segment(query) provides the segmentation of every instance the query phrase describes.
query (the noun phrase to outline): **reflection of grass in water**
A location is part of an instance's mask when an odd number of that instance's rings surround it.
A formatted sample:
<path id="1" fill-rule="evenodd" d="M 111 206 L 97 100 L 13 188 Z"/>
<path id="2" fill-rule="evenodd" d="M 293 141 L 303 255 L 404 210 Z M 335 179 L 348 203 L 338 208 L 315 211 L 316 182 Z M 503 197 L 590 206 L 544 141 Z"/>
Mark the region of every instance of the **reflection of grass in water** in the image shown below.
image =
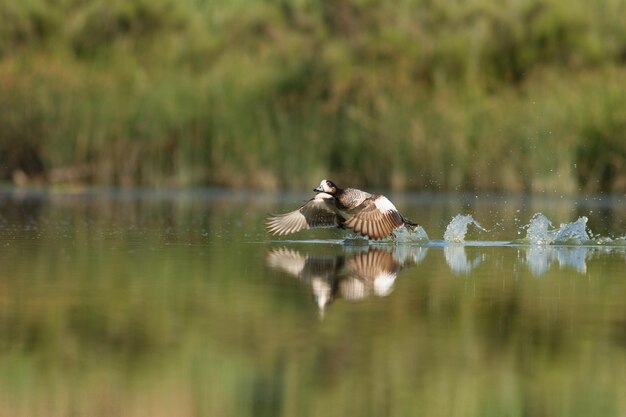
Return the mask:
<path id="1" fill-rule="evenodd" d="M 346 181 L 399 188 L 594 191 L 624 188 L 624 71 L 623 0 L 600 3 L 590 8 L 585 1 L 542 0 L 496 6 L 481 2 L 409 2 L 396 6 L 351 0 L 319 4 L 309 1 L 277 7 L 252 0 L 219 5 L 174 0 L 113 2 L 73 0 L 61 3 L 25 2 L 0 6 L 0 150 L 0 176 L 10 176 L 12 168 L 36 169 L 32 149 L 48 168 L 69 168 L 50 173 L 59 180 L 128 184 L 222 184 L 236 186 L 308 185 L 312 178 L 332 175 Z"/>
<path id="2" fill-rule="evenodd" d="M 590 263 L 586 277 L 555 269 L 538 279 L 523 267 L 510 277 L 507 262 L 513 262 L 514 255 L 502 258 L 494 250 L 470 277 L 452 276 L 440 255 L 432 250 L 421 265 L 401 273 L 392 296 L 355 304 L 338 301 L 320 324 L 309 294 L 294 280 L 269 274 L 263 267 L 264 247 L 238 243 L 236 225 L 221 226 L 230 238 L 209 245 L 187 246 L 188 235 L 169 235 L 153 221 L 125 236 L 120 234 L 94 237 L 94 230 L 78 221 L 69 240 L 58 241 L 57 223 L 68 216 L 62 211 L 53 216 L 42 241 L 19 242 L 0 253 L 4 271 L 11 271 L 1 279 L 0 326 L 3 330 L 0 361 L 0 415 L 243 415 L 455 415 L 622 415 L 625 410 L 620 396 L 626 388 L 622 377 L 626 369 L 619 341 L 624 282 L 614 278 L 610 263 Z M 176 216 L 178 232 L 196 223 L 182 211 Z M 218 227 L 218 216 L 203 227 Z M 150 215 L 149 207 L 137 209 Z"/>

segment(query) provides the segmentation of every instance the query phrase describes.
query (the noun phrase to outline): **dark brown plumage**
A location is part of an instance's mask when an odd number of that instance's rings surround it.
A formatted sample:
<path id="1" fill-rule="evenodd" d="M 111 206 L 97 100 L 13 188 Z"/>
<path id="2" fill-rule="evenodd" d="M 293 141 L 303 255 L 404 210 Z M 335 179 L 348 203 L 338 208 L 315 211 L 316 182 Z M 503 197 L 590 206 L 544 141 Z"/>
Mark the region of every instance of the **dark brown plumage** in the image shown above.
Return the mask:
<path id="1" fill-rule="evenodd" d="M 276 235 L 284 235 L 311 228 L 320 227 L 340 227 L 350 229 L 357 233 L 374 240 L 384 239 L 392 234 L 395 229 L 403 225 L 416 226 L 401 215 L 393 204 L 385 196 L 372 194 L 353 188 L 342 189 L 336 186 L 332 181 L 322 180 L 319 187 L 313 190 L 317 192 L 316 196 L 309 200 L 297 210 L 285 214 L 270 216 L 267 220 L 267 227 L 269 232 Z"/>
<path id="2" fill-rule="evenodd" d="M 387 250 L 377 248 L 351 255 L 329 256 L 318 256 L 303 254 L 295 250 L 286 248 L 276 248 L 269 251 L 267 257 L 267 264 L 274 269 L 280 270 L 296 277 L 303 282 L 310 286 L 319 308 L 323 312 L 325 307 L 338 297 L 353 301 L 357 301 L 372 295 L 382 297 L 388 295 L 393 289 L 397 275 L 403 268 L 413 265 L 413 261 L 399 261 Z"/>

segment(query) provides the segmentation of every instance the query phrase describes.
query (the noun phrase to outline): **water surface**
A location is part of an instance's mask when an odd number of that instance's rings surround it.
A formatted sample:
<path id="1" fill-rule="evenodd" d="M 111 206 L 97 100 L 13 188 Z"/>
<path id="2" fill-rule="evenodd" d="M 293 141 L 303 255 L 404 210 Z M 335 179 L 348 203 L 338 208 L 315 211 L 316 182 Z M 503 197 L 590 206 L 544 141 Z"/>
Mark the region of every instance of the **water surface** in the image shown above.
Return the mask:
<path id="1" fill-rule="evenodd" d="M 307 195 L 240 193 L 217 191 L 88 190 L 80 193 L 8 190 L 0 191 L 0 416 L 344 416 L 348 415 L 395 416 L 626 416 L 626 247 L 619 238 L 625 235 L 626 203 L 623 198 L 581 198 L 468 195 L 389 195 L 404 214 L 422 225 L 431 240 L 406 244 L 369 244 L 334 230 L 307 231 L 280 239 L 268 237 L 262 227 L 266 213 L 294 209 Z M 547 219 L 546 234 L 585 217 L 589 242 L 540 244 L 525 237 L 540 226 L 539 212 Z M 485 230 L 470 225 L 461 239 L 443 239 L 455 215 L 472 216 Z"/>

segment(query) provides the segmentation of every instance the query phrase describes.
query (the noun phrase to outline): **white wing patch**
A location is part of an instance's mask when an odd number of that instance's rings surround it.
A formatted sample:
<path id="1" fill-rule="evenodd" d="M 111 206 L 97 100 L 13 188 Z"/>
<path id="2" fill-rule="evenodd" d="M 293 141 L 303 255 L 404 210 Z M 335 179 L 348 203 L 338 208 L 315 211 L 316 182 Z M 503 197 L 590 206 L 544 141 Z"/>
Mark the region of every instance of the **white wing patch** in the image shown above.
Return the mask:
<path id="1" fill-rule="evenodd" d="M 362 235 L 375 240 L 383 239 L 391 234 L 393 230 L 403 224 L 402 218 L 393 204 L 385 196 L 379 196 L 365 201 L 361 210 L 356 215 L 345 222 L 345 226 Z"/>
<path id="2" fill-rule="evenodd" d="M 383 272 L 374 278 L 373 286 L 374 288 L 374 292 L 377 296 L 382 297 L 386 296 L 392 292 L 394 284 L 397 274 L 387 272 Z"/>
<path id="3" fill-rule="evenodd" d="M 376 206 L 380 212 L 385 213 L 391 211 L 397 211 L 396 207 L 393 204 L 393 203 L 384 196 L 381 195 L 374 199 L 374 202 Z"/>

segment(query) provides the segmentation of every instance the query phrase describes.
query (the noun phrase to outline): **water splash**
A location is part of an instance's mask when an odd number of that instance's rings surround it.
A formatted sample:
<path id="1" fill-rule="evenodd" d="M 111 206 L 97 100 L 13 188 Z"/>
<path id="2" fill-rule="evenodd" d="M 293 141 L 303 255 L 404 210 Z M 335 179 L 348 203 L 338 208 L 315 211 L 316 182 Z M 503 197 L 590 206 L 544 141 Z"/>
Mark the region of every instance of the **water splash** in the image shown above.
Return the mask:
<path id="1" fill-rule="evenodd" d="M 580 244 L 591 239 L 591 235 L 587 228 L 587 223 L 588 219 L 585 215 L 576 220 L 577 221 L 571 223 L 561 224 L 557 232 L 555 241 L 561 243 L 573 243 Z"/>
<path id="2" fill-rule="evenodd" d="M 393 231 L 393 235 L 385 239 L 376 241 L 369 240 L 368 238 L 354 235 L 351 231 L 345 231 L 342 243 L 347 246 L 367 246 L 371 244 L 381 244 L 385 245 L 392 244 L 419 243 L 425 243 L 429 242 L 428 234 L 422 226 L 411 226 L 405 225 L 399 227 Z"/>
<path id="3" fill-rule="evenodd" d="M 460 243 L 464 241 L 468 230 L 468 226 L 472 224 L 478 229 L 483 231 L 487 231 L 470 215 L 465 215 L 457 214 L 448 225 L 444 234 L 444 240 L 448 242 Z"/>
<path id="4" fill-rule="evenodd" d="M 619 247 L 626 246 L 626 234 L 625 236 L 614 238 L 606 236 L 605 237 L 601 236 L 594 236 L 593 241 L 594 244 L 604 246 L 614 246 Z"/>
<path id="5" fill-rule="evenodd" d="M 591 233 L 587 230 L 587 224 L 588 218 L 583 216 L 573 222 L 560 224 L 559 228 L 553 228 L 551 222 L 546 216 L 541 213 L 536 213 L 531 219 L 529 224 L 522 227 L 527 229 L 526 240 L 532 245 L 547 245 L 556 243 L 565 244 L 581 244 L 590 240 Z"/>
<path id="6" fill-rule="evenodd" d="M 560 245 L 619 247 L 626 247 L 626 234 L 619 237 L 612 237 L 596 235 L 588 228 L 587 224 L 589 219 L 585 216 L 581 216 L 575 221 L 561 224 L 555 228 L 550 219 L 540 212 L 533 214 L 528 224 L 518 228 L 518 235 L 526 231 L 526 237 L 505 242 L 483 242 L 489 244 L 496 243 L 509 243 L 535 246 Z M 372 241 L 360 236 L 355 235 L 349 231 L 344 232 L 345 239 L 341 242 L 346 246 L 365 247 L 372 245 L 407 244 L 411 243 L 424 245 L 431 244 L 438 245 L 437 241 L 430 241 L 427 233 L 422 226 L 403 226 L 396 229 L 390 238 L 379 241 Z M 470 224 L 482 231 L 489 232 L 470 215 L 456 214 L 446 228 L 443 238 L 447 244 L 455 243 L 466 244 L 465 240 Z M 471 243 L 484 243 L 479 241 Z M 516 218 L 516 222 L 520 221 Z"/>
<path id="7" fill-rule="evenodd" d="M 424 242 L 428 242 L 429 240 L 428 234 L 422 226 L 415 226 L 415 227 L 404 225 L 406 226 L 398 228 L 393 232 L 395 237 L 395 241 L 399 243 Z"/>
<path id="8" fill-rule="evenodd" d="M 556 235 L 556 231 L 552 227 L 552 223 L 546 216 L 541 213 L 535 213 L 531 219 L 529 224 L 521 228 L 527 228 L 526 240 L 533 245 L 545 245 L 554 242 Z"/>

